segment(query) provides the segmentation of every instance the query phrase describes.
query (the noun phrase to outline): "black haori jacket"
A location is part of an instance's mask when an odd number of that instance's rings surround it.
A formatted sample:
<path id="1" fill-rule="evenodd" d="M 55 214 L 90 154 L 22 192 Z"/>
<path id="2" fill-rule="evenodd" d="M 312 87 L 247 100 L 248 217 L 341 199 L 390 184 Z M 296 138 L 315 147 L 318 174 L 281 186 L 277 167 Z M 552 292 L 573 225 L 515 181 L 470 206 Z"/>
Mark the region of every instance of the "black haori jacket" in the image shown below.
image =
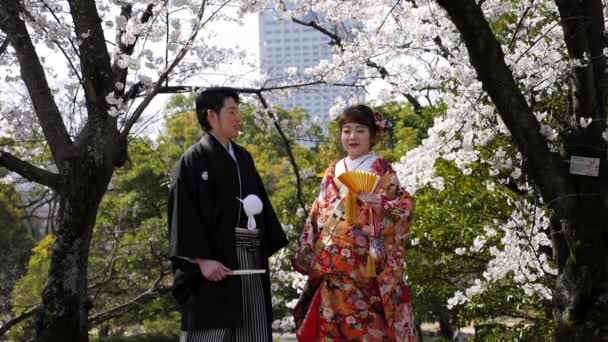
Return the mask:
<path id="1" fill-rule="evenodd" d="M 262 276 L 266 302 L 267 319 L 270 323 L 272 310 L 268 258 L 288 243 L 286 237 L 272 207 L 250 154 L 241 146 L 231 143 L 236 157 L 236 162 L 222 144 L 210 134 L 206 134 L 199 142 L 191 146 L 180 159 L 174 172 L 169 190 L 168 208 L 169 254 L 175 276 L 173 293 L 181 308 L 182 317 L 181 328 L 186 331 L 192 330 L 243 327 L 242 289 L 241 276 L 230 276 L 219 282 L 209 281 L 203 277 L 197 265 L 186 260 L 198 258 L 217 260 L 232 270 L 239 269 L 235 241 L 235 227 L 247 227 L 247 217 L 238 198 L 242 199 L 251 194 L 257 195 L 263 202 L 263 212 L 255 217 L 257 227 L 260 231 L 262 258 L 267 272 Z"/>

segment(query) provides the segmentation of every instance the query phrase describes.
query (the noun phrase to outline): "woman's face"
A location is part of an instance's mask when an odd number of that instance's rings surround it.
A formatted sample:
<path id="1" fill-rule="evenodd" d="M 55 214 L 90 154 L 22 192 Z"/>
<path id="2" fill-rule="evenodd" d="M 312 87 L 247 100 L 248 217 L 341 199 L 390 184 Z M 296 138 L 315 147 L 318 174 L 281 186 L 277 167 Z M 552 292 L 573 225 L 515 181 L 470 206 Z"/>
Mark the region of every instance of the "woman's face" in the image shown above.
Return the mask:
<path id="1" fill-rule="evenodd" d="M 343 125 L 341 131 L 341 142 L 344 149 L 352 160 L 369 153 L 371 146 L 371 139 L 369 127 L 358 123 L 351 122 Z"/>

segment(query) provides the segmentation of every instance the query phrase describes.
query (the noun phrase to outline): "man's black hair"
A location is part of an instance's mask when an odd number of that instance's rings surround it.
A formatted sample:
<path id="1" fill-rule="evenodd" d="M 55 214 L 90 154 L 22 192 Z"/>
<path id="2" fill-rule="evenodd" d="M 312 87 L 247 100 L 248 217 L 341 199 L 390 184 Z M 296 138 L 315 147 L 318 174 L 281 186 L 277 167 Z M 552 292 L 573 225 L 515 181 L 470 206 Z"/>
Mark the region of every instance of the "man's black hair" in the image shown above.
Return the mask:
<path id="1" fill-rule="evenodd" d="M 222 107 L 223 107 L 225 99 L 230 97 L 234 99 L 236 103 L 239 103 L 239 97 L 237 92 L 233 88 L 225 87 L 212 87 L 206 89 L 197 96 L 196 103 L 196 112 L 199 123 L 205 131 L 209 131 L 211 128 L 207 119 L 207 110 L 211 109 L 219 114 Z"/>

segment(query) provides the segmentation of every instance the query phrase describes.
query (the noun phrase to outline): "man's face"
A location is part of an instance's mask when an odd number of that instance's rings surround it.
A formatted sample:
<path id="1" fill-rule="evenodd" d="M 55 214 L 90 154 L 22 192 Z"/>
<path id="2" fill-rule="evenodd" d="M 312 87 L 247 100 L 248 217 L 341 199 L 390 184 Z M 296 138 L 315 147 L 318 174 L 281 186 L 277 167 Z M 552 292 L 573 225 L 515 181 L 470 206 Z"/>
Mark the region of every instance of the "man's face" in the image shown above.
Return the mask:
<path id="1" fill-rule="evenodd" d="M 219 138 L 230 139 L 237 137 L 240 131 L 240 115 L 238 109 L 238 105 L 232 97 L 228 97 L 224 99 L 224 103 L 218 115 L 218 113 L 212 110 L 208 110 L 207 117 L 213 133 L 215 135 Z"/>

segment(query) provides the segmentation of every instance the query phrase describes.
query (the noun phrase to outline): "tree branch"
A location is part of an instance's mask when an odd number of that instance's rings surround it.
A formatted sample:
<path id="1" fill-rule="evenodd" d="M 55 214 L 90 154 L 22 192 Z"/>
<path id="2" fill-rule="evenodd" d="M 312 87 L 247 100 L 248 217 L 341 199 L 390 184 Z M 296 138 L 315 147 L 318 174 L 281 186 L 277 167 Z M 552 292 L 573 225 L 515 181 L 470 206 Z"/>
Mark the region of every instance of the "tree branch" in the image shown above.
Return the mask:
<path id="1" fill-rule="evenodd" d="M 508 51 L 512 51 L 519 31 L 523 25 L 523 23 L 527 15 L 531 9 L 533 5 L 532 4 L 526 8 L 520 19 L 517 24 L 510 41 L 507 46 Z"/>
<path id="2" fill-rule="evenodd" d="M 591 60 L 597 93 L 597 103 L 599 110 L 599 131 L 603 132 L 606 122 L 606 111 L 604 110 L 606 103 L 606 96 L 608 93 L 608 79 L 606 71 L 607 58 L 604 54 L 604 50 L 607 44 L 604 35 L 605 27 L 603 11 L 603 5 L 601 0 L 589 0 L 580 3 L 583 7 L 583 13 L 589 18 L 589 22 L 587 26 L 587 30 L 589 41 L 589 45 Z"/>
<path id="3" fill-rule="evenodd" d="M 70 11 L 74 24 L 75 31 L 77 36 L 81 42 L 80 57 L 80 65 L 82 72 L 82 76 L 84 83 L 83 87 L 85 93 L 87 110 L 89 116 L 97 116 L 106 117 L 109 107 L 105 97 L 113 88 L 112 70 L 100 18 L 94 0 L 69 0 Z"/>
<path id="4" fill-rule="evenodd" d="M 301 180 L 299 168 L 296 161 L 292 151 L 290 142 L 283 131 L 277 119 L 274 114 L 270 110 L 268 104 L 263 96 L 260 91 L 257 95 L 263 107 L 267 110 L 268 114 L 272 120 L 274 125 L 283 141 L 285 145 L 288 156 L 295 173 L 297 190 L 297 198 L 300 205 L 302 209 L 306 212 L 307 211 L 306 206 L 302 197 L 302 193 Z"/>
<path id="5" fill-rule="evenodd" d="M 0 151 L 0 166 L 3 166 L 9 170 L 17 173 L 23 177 L 29 180 L 59 191 L 60 180 L 60 176 L 54 173 L 44 170 L 22 160 L 7 152 Z"/>
<path id="6" fill-rule="evenodd" d="M 136 35 L 135 41 L 131 44 L 124 44 L 122 41 L 122 35 L 126 32 L 123 30 L 117 30 L 116 39 L 120 52 L 129 56 L 133 54 L 134 48 L 140 36 Z M 114 82 L 120 82 L 125 85 L 128 72 L 128 68 L 119 68 L 117 59 L 112 65 L 112 69 Z M 141 24 L 149 21 L 153 14 L 152 10 L 154 6 L 153 4 L 149 4 L 140 19 Z M 121 15 L 128 19 L 131 18 L 132 12 L 132 4 L 124 4 L 121 8 Z M 118 96 L 123 96 L 125 87 L 121 89 L 115 89 L 115 94 Z"/>
<path id="7" fill-rule="evenodd" d="M 21 76 L 27 88 L 40 125 L 49 144 L 56 165 L 60 168 L 63 161 L 69 158 L 74 153 L 74 148 L 56 103 L 49 88 L 45 73 L 24 22 L 20 18 L 20 5 L 18 0 L 6 0 L 0 2 L 0 29 L 7 33 L 8 39 L 15 50 L 20 67 Z"/>
<path id="8" fill-rule="evenodd" d="M 551 153 L 544 138 L 540 133 L 540 125 L 526 101 L 504 59 L 504 54 L 481 10 L 474 0 L 463 0 L 459 1 L 445 0 L 436 0 L 446 11 L 461 35 L 467 48 L 471 63 L 475 69 L 484 89 L 489 95 L 510 132 L 514 142 L 528 163 L 527 171 L 538 186 L 546 203 L 552 202 L 554 209 L 563 210 L 563 215 L 568 215 L 573 205 L 572 200 L 559 200 L 551 202 L 564 194 L 570 193 L 567 170 L 559 158 Z"/>
<path id="9" fill-rule="evenodd" d="M 166 293 L 170 292 L 172 287 L 168 286 L 162 286 L 157 282 L 154 287 L 145 291 L 134 298 L 122 304 L 103 312 L 95 314 L 89 317 L 89 325 L 94 326 L 99 324 L 112 318 L 118 317 L 132 310 L 137 307 L 147 303 L 157 298 Z M 37 305 L 30 308 L 18 316 L 9 320 L 5 324 L 0 327 L 0 336 L 3 336 L 11 328 L 20 322 L 33 316 L 41 305 Z"/>
<path id="10" fill-rule="evenodd" d="M 207 1 L 203 1 L 195 20 L 191 34 L 172 62 L 159 77 L 152 88 L 135 110 L 131 116 L 131 117 L 126 120 L 124 127 L 121 133 L 121 138 L 125 140 L 134 125 L 152 100 L 157 94 L 163 83 L 168 79 L 169 75 L 180 62 L 189 50 L 201 29 L 206 23 L 210 20 L 230 2 L 230 0 L 225 0 L 210 16 L 204 23 L 202 20 L 206 7 Z"/>
<path id="11" fill-rule="evenodd" d="M 332 39 L 333 42 L 330 43 L 330 45 L 335 45 L 339 46 L 343 51 L 345 49 L 344 48 L 342 44 L 342 40 L 336 33 L 332 33 L 325 28 L 314 21 L 305 22 L 305 21 L 293 17 L 291 18 L 293 22 L 301 25 L 313 28 L 318 31 L 322 33 Z"/>
<path id="12" fill-rule="evenodd" d="M 585 16 L 584 10 L 580 2 L 576 0 L 555 0 L 560 14 L 562 27 L 564 32 L 564 38 L 570 58 L 576 60 L 583 61 L 583 65 L 574 67 L 572 82 L 574 93 L 573 103 L 577 120 L 584 117 L 590 117 L 594 119 L 587 131 L 593 131 L 593 135 L 600 138 L 601 130 L 602 110 L 599 105 L 598 96 L 596 89 L 596 81 L 594 73 L 594 63 L 589 60 L 595 56 L 591 53 L 589 37 L 595 40 L 599 38 L 594 34 L 588 35 L 587 27 L 598 29 L 593 23 L 598 19 L 592 21 L 590 26 L 589 18 Z M 603 18 L 600 0 L 588 0 L 586 2 L 599 4 L 598 13 L 595 17 L 600 17 L 602 27 L 599 34 L 603 34 Z M 598 6 L 587 4 L 585 10 L 591 10 Z M 598 53 L 598 56 L 603 55 L 603 44 L 600 43 L 602 47 Z M 603 68 L 600 72 L 604 72 Z"/>
<path id="13" fill-rule="evenodd" d="M 89 316 L 89 325 L 94 326 L 99 324 L 112 318 L 120 316 L 144 304 L 153 300 L 170 291 L 172 287 L 168 286 L 160 286 L 157 284 L 152 288 L 145 291 L 134 298 L 122 304 L 116 306 L 106 311 Z"/>
<path id="14" fill-rule="evenodd" d="M 72 59 L 67 52 L 60 43 L 60 42 L 56 40 L 52 40 L 60 50 L 66 59 L 66 60 L 79 80 L 80 84 L 83 85 L 82 77 L 79 72 L 76 68 Z M 62 23 L 61 19 L 58 17 L 52 7 L 47 4 L 44 0 L 41 0 L 44 6 L 51 14 L 60 25 Z M 75 55 L 80 57 L 78 49 L 71 38 L 67 36 L 67 40 L 69 41 Z M 25 11 L 26 15 L 33 21 L 31 22 L 36 22 L 36 18 L 28 11 Z M 45 32 L 48 36 L 48 31 L 46 27 L 42 25 L 37 25 Z"/>
<path id="15" fill-rule="evenodd" d="M 0 327 L 0 336 L 2 336 L 7 332 L 9 331 L 11 327 L 21 322 L 22 321 L 27 319 L 34 315 L 39 308 L 39 304 L 35 306 L 30 308 L 25 311 L 17 316 L 8 320 L 1 326 Z"/>
<path id="16" fill-rule="evenodd" d="M 314 21 L 306 22 L 296 18 L 292 17 L 293 22 L 301 25 L 313 28 L 322 33 L 331 39 L 330 45 L 338 45 L 343 53 L 345 50 L 341 38 L 336 33 L 332 33 L 328 30 Z M 377 71 L 382 79 L 386 79 L 390 74 L 386 68 L 373 61 L 370 58 L 365 61 L 365 65 Z M 415 96 L 409 93 L 403 94 L 412 105 L 415 112 L 420 115 L 422 112 L 422 106 Z M 445 49 L 444 54 L 450 55 L 448 50 L 441 44 L 441 39 L 437 36 L 434 40 L 439 47 Z M 396 6 L 400 3 L 399 1 L 394 5 Z"/>
<path id="17" fill-rule="evenodd" d="M 9 43 L 9 40 L 7 36 L 0 45 L 0 55 L 1 55 L 5 52 L 8 47 Z"/>
<path id="18" fill-rule="evenodd" d="M 350 83 L 328 83 L 324 81 L 312 81 L 310 82 L 306 82 L 282 86 L 276 86 L 257 88 L 241 88 L 237 87 L 231 88 L 239 93 L 254 94 L 279 90 L 298 89 L 318 85 L 329 85 L 343 87 L 358 87 L 357 85 Z M 158 88 L 157 94 L 168 94 L 189 93 L 204 89 L 207 87 L 205 86 L 183 86 L 180 85 L 176 86 L 162 86 Z M 143 89 L 143 85 L 137 85 L 140 83 L 136 83 L 125 95 L 132 99 L 140 96 L 140 93 Z"/>

